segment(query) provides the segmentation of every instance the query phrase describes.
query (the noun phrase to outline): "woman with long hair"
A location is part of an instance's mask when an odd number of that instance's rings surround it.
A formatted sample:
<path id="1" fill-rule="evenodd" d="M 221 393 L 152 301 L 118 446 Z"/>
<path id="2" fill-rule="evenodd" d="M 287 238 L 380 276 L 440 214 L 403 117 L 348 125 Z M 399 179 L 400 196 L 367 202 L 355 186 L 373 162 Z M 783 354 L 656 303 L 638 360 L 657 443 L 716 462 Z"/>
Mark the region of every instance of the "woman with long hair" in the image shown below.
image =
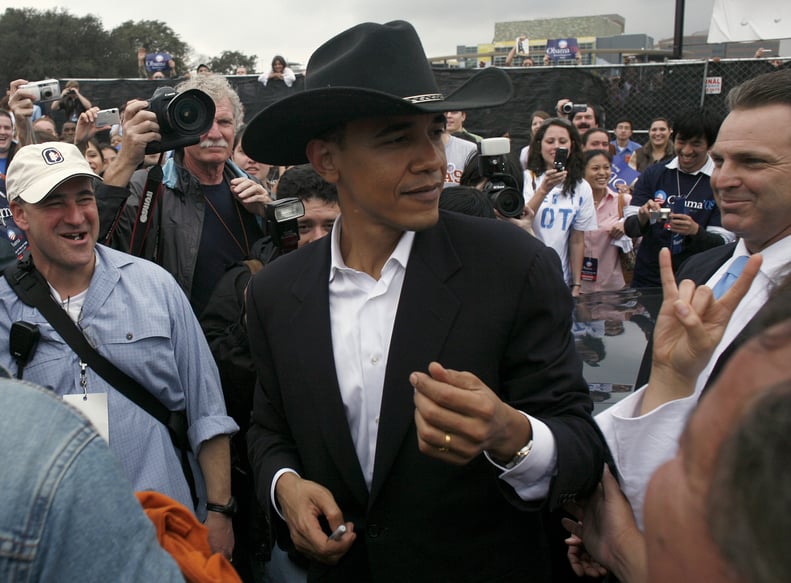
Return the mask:
<path id="1" fill-rule="evenodd" d="M 584 231 L 597 229 L 595 209 L 590 185 L 584 179 L 584 162 L 580 138 L 577 130 L 569 121 L 559 118 L 549 118 L 538 129 L 531 143 L 525 174 L 524 189 L 526 206 L 534 213 L 533 228 L 536 237 L 555 250 L 561 259 L 564 276 L 574 297 L 580 294 L 584 247 Z M 567 152 L 567 159 L 561 167 L 556 152 L 563 147 Z"/>
<path id="2" fill-rule="evenodd" d="M 268 82 L 275 80 L 283 81 L 287 87 L 291 87 L 296 79 L 294 72 L 288 67 L 284 57 L 280 55 L 275 55 L 272 60 L 270 73 L 261 74 L 257 80 L 267 87 Z"/>
<path id="3" fill-rule="evenodd" d="M 649 141 L 635 152 L 631 157 L 629 163 L 633 168 L 642 173 L 650 165 L 671 160 L 675 154 L 673 144 L 671 140 L 671 130 L 670 125 L 667 119 L 663 117 L 653 118 L 649 126 Z"/>
<path id="4" fill-rule="evenodd" d="M 609 151 L 599 150 L 585 151 L 585 179 L 591 187 L 595 206 L 598 229 L 584 232 L 584 256 L 582 274 L 582 293 L 619 290 L 626 286 L 620 260 L 620 249 L 613 243 L 625 236 L 623 221 L 623 209 L 630 203 L 631 195 L 616 192 L 608 185 L 612 174 L 611 165 L 612 158 Z"/>

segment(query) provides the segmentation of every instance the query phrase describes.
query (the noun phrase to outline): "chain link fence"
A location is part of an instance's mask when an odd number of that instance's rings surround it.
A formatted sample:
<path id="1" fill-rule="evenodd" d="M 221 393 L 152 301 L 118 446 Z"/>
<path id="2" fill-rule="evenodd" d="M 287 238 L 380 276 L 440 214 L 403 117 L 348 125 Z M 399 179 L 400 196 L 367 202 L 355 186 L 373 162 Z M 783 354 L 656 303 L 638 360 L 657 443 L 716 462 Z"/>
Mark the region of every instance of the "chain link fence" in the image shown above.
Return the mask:
<path id="1" fill-rule="evenodd" d="M 671 61 L 660 63 L 637 63 L 625 65 L 511 68 L 507 69 L 515 88 L 514 98 L 507 105 L 497 109 L 469 112 L 466 126 L 470 131 L 487 136 L 499 135 L 507 129 L 515 145 L 523 145 L 528 142 L 531 113 L 537 109 L 552 113 L 558 98 L 569 98 L 576 103 L 594 104 L 604 110 L 604 128 L 612 130 L 619 118 L 632 120 L 635 142 L 646 143 L 650 121 L 656 117 L 665 117 L 671 120 L 681 111 L 703 107 L 725 117 L 727 92 L 741 83 L 760 74 L 791 66 L 791 58 L 781 59 L 738 59 Z M 435 69 L 435 74 L 446 93 L 474 74 L 474 70 Z"/>
<path id="2" fill-rule="evenodd" d="M 727 113 L 726 101 L 728 92 L 743 82 L 760 74 L 776 70 L 785 63 L 780 59 L 773 63 L 766 60 L 730 59 L 726 60 L 682 61 L 655 64 L 651 63 L 602 68 L 591 67 L 592 73 L 603 79 L 607 86 L 606 97 L 601 104 L 606 114 L 605 128 L 612 129 L 619 118 L 627 118 L 632 120 L 637 141 L 646 141 L 648 127 L 652 118 L 659 116 L 666 117 L 672 121 L 675 113 L 692 108 L 704 108 L 724 117 Z M 787 59 L 787 63 L 791 66 L 791 60 Z"/>
<path id="3" fill-rule="evenodd" d="M 548 67 L 506 68 L 514 86 L 514 98 L 507 104 L 500 107 L 469 112 L 465 126 L 469 131 L 488 137 L 509 133 L 515 149 L 529 143 L 531 112 L 538 110 L 553 112 L 557 99 L 567 97 L 578 103 L 596 104 L 605 112 L 604 126 L 611 130 L 620 117 L 632 120 L 635 141 L 645 143 L 651 119 L 661 116 L 672 120 L 675 114 L 686 109 L 703 106 L 723 115 L 727 112 L 725 102 L 728 91 L 747 79 L 775 69 L 775 63 L 785 67 L 791 66 L 791 58 L 777 60 L 749 59 L 674 61 L 662 63 L 637 63 L 625 65 L 591 65 Z M 135 79 L 80 79 L 81 91 L 100 108 L 119 107 L 131 98 L 146 99 L 164 82 Z M 304 77 L 299 75 L 293 87 L 270 85 L 264 87 L 254 75 L 228 77 L 244 104 L 246 122 L 266 106 L 294 92 L 304 90 Z M 448 95 L 476 73 L 476 69 L 435 68 L 434 72 L 441 92 Z M 53 116 L 62 115 L 60 111 L 54 111 Z"/>

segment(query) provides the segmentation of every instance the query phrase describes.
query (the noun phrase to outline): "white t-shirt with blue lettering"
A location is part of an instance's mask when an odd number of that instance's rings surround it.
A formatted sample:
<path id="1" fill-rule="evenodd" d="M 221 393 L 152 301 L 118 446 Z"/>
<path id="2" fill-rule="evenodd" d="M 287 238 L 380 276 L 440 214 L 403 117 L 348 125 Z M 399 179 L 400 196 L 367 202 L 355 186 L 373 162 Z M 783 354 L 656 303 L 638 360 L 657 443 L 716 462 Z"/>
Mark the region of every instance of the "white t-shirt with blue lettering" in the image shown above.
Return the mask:
<path id="1" fill-rule="evenodd" d="M 572 284 L 569 260 L 569 242 L 571 230 L 588 231 L 597 229 L 596 210 L 590 185 L 584 180 L 580 180 L 576 185 L 573 192 L 568 194 L 562 194 L 562 184 L 556 186 L 550 191 L 541 204 L 533 221 L 533 230 L 537 238 L 556 251 L 561 259 L 565 281 Z M 527 203 L 532 197 L 535 189 L 539 188 L 543 181 L 545 174 L 535 177 L 531 172 L 525 171 L 524 196 Z"/>

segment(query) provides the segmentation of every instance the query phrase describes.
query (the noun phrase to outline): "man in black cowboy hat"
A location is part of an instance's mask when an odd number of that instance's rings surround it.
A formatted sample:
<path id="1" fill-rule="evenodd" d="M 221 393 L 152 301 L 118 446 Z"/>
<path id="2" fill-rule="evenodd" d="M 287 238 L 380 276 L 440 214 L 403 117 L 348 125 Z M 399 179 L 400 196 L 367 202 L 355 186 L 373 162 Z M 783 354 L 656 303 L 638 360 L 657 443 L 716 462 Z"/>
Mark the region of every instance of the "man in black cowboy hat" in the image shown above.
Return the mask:
<path id="1" fill-rule="evenodd" d="M 325 43 L 312 56 L 306 73 L 306 90 L 273 104 L 254 118 L 243 140 L 243 148 L 252 158 L 274 164 L 310 162 L 323 178 L 337 186 L 341 213 L 330 236 L 279 259 L 253 278 L 248 290 L 247 315 L 250 343 L 259 378 L 248 442 L 260 500 L 269 506 L 281 545 L 292 545 L 310 560 L 309 581 L 550 581 L 551 575 L 540 511 L 591 491 L 601 473 L 606 447 L 589 415 L 591 405 L 570 332 L 572 303 L 556 254 L 519 229 L 502 223 L 437 211 L 446 165 L 442 137 L 445 112 L 505 104 L 512 92 L 507 74 L 493 68 L 482 71 L 446 98 L 439 92 L 415 30 L 406 22 L 358 25 Z"/>

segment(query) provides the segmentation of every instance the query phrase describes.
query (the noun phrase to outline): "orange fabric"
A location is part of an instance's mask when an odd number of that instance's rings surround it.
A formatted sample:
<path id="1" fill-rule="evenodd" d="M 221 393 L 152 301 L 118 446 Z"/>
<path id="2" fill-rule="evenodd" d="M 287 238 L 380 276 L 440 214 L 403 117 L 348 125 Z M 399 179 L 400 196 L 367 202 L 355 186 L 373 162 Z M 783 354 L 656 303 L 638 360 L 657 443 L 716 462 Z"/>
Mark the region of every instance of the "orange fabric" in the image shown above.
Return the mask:
<path id="1" fill-rule="evenodd" d="M 241 580 L 229 561 L 219 553 L 212 554 L 208 540 L 208 529 L 198 521 L 194 514 L 184 506 L 166 495 L 152 491 L 135 492 L 137 497 L 149 519 L 155 524 L 159 543 L 177 562 L 187 582 L 192 583 L 241 583 Z"/>

